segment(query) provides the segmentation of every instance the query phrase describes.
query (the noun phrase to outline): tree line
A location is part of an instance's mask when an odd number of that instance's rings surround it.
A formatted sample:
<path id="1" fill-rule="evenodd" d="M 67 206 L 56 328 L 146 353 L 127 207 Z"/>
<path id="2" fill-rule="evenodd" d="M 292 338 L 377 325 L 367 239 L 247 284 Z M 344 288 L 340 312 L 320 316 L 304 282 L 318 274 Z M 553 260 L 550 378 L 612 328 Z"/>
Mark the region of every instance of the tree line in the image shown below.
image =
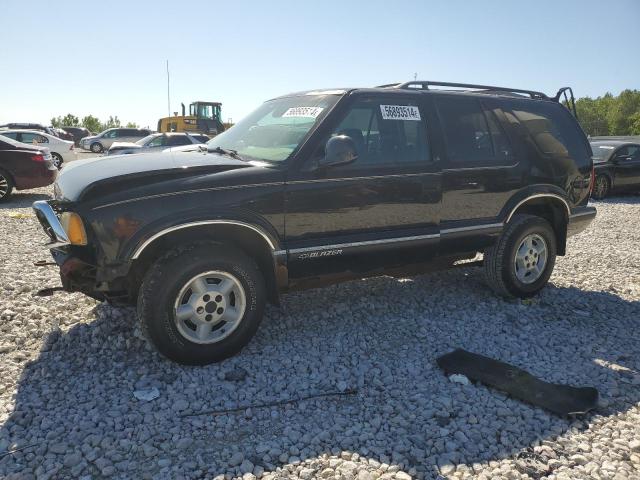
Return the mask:
<path id="1" fill-rule="evenodd" d="M 579 120 L 585 132 L 591 136 L 607 136 L 640 135 L 640 90 L 634 90 L 626 89 L 616 96 L 609 93 L 597 98 L 584 97 L 576 100 L 576 108 Z M 84 116 L 81 121 L 76 115 L 68 114 L 64 117 L 60 116 L 50 119 L 53 127 L 76 126 L 82 126 L 93 132 L 98 133 L 109 128 L 122 127 L 121 122 L 117 116 L 110 116 L 106 122 L 101 121 L 93 115 Z M 128 128 L 140 128 L 136 123 L 129 122 L 123 127 Z"/>
<path id="2" fill-rule="evenodd" d="M 94 133 L 98 133 L 110 128 L 114 128 L 123 127 L 120 120 L 117 116 L 110 116 L 108 120 L 105 122 L 100 121 L 97 117 L 90 115 L 83 117 L 81 121 L 77 116 L 69 113 L 63 117 L 61 116 L 55 117 L 51 119 L 51 125 L 57 128 L 75 126 L 80 126 L 85 128 Z M 133 122 L 129 122 L 124 125 L 124 128 L 139 128 L 139 125 Z"/>
<path id="3" fill-rule="evenodd" d="M 628 89 L 623 91 L 617 96 L 607 93 L 603 96 L 593 99 L 589 97 L 580 98 L 576 102 L 577 115 L 583 129 L 589 136 L 611 136 L 640 135 L 640 90 L 632 90 Z"/>

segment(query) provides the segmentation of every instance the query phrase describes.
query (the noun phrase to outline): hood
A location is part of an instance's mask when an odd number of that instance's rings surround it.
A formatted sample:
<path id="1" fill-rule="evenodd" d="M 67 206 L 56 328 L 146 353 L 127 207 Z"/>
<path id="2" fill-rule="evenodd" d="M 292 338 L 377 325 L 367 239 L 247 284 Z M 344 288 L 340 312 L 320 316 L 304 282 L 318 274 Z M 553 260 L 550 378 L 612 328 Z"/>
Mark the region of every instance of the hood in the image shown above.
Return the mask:
<path id="1" fill-rule="evenodd" d="M 119 155 L 75 161 L 69 164 L 60 172 L 55 186 L 56 200 L 69 201 L 77 201 L 83 192 L 90 186 L 99 182 L 116 178 L 123 180 L 127 177 L 137 177 L 161 173 L 170 174 L 172 170 L 184 173 L 185 169 L 200 167 L 211 167 L 212 173 L 224 167 L 228 168 L 240 168 L 250 166 L 245 162 L 221 155 L 206 153 L 186 153 L 177 155 L 160 153 L 152 154 L 141 154 Z"/>
<path id="2" fill-rule="evenodd" d="M 126 149 L 131 149 L 142 148 L 142 146 L 137 144 L 133 142 L 115 142 L 111 145 L 110 150 L 128 148 Z"/>
<path id="3" fill-rule="evenodd" d="M 161 150 L 166 153 L 167 152 L 199 152 L 204 151 L 199 147 L 203 147 L 206 151 L 207 145 L 203 143 L 196 144 L 184 145 L 181 146 L 171 147 Z"/>

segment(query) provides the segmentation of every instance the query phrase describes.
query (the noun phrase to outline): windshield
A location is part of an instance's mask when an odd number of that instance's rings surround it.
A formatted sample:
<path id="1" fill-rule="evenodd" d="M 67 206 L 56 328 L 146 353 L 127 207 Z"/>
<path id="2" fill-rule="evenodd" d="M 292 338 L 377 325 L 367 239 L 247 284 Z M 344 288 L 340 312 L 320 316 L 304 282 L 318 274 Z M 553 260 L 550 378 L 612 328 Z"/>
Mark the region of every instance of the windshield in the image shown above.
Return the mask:
<path id="1" fill-rule="evenodd" d="M 603 161 L 607 159 L 615 148 L 614 146 L 602 145 L 597 145 L 591 144 L 592 149 L 593 153 L 593 160 L 601 160 Z"/>
<path id="2" fill-rule="evenodd" d="M 250 159 L 278 162 L 286 160 L 299 145 L 311 129 L 339 99 L 339 95 L 301 95 L 301 96 L 281 98 L 267 101 L 251 114 L 223 133 L 215 137 L 207 143 L 209 151 L 218 147 L 228 150 L 234 150 L 241 156 Z"/>
<path id="3" fill-rule="evenodd" d="M 144 146 L 147 142 L 154 138 L 158 134 L 151 134 L 147 136 L 146 136 L 135 142 L 138 145 Z"/>

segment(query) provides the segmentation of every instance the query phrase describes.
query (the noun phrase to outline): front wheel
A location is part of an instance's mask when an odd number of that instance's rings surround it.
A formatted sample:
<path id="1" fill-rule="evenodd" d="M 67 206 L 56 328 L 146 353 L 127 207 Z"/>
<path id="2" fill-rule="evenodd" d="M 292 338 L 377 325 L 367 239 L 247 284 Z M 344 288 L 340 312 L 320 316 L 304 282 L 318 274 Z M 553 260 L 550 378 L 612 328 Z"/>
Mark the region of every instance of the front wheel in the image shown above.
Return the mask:
<path id="1" fill-rule="evenodd" d="M 103 150 L 103 146 L 99 142 L 95 142 L 90 145 L 90 150 L 94 153 L 101 153 Z"/>
<path id="2" fill-rule="evenodd" d="M 13 183 L 10 175 L 4 171 L 0 170 L 0 202 L 8 199 L 11 195 L 13 188 Z"/>
<path id="3" fill-rule="evenodd" d="M 262 274 L 253 260 L 237 249 L 219 244 L 200 244 L 175 249 L 156 262 L 145 276 L 138 298 L 138 314 L 143 328 L 152 342 L 163 355 L 179 363 L 191 365 L 202 365 L 223 360 L 237 353 L 248 343 L 255 333 L 261 320 L 266 299 L 266 291 Z"/>
<path id="4" fill-rule="evenodd" d="M 607 196 L 610 190 L 610 183 L 608 178 L 604 175 L 598 175 L 595 180 L 595 183 L 592 195 L 594 199 L 599 199 L 597 200 L 603 199 Z"/>
<path id="5" fill-rule="evenodd" d="M 63 159 L 58 153 L 54 153 L 52 152 L 51 154 L 53 158 L 53 164 L 59 171 L 62 167 L 63 161 Z"/>
<path id="6" fill-rule="evenodd" d="M 549 223 L 541 217 L 520 214 L 513 217 L 494 246 L 484 251 L 484 270 L 488 285 L 499 295 L 508 298 L 527 298 L 535 295 L 546 285 L 552 273 L 555 263 L 557 245 L 554 231 Z"/>

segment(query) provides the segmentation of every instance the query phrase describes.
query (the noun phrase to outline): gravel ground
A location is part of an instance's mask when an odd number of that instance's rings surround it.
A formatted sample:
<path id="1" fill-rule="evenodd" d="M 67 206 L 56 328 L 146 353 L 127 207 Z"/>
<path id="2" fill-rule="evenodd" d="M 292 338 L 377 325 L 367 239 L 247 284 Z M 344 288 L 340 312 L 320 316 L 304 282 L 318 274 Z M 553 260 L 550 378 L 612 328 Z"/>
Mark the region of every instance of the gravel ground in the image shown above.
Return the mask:
<path id="1" fill-rule="evenodd" d="M 40 287 L 57 285 L 56 268 L 34 268 L 32 261 L 49 258 L 40 245 L 45 238 L 29 208 L 32 201 L 48 196 L 50 188 L 18 194 L 0 210 L 0 478 L 128 478 L 193 479 L 216 478 L 388 479 L 429 478 L 640 478 L 640 248 L 640 197 L 623 197 L 597 203 L 599 215 L 588 231 L 570 240 L 568 256 L 559 259 L 550 286 L 531 302 L 506 302 L 491 296 L 478 269 L 463 269 L 409 279 L 380 278 L 288 295 L 280 308 L 270 307 L 256 337 L 240 355 L 217 365 L 197 368 L 176 365 L 158 356 L 141 337 L 133 311 L 103 305 L 78 294 L 58 294 L 47 298 L 33 297 Z M 512 363 L 546 380 L 598 387 L 603 400 L 597 411 L 581 418 L 562 419 L 479 385 L 463 385 L 449 381 L 435 365 L 435 357 L 458 346 Z M 273 406 L 259 406 L 323 393 L 338 394 Z M 226 409 L 239 410 L 221 414 L 206 413 Z"/>

